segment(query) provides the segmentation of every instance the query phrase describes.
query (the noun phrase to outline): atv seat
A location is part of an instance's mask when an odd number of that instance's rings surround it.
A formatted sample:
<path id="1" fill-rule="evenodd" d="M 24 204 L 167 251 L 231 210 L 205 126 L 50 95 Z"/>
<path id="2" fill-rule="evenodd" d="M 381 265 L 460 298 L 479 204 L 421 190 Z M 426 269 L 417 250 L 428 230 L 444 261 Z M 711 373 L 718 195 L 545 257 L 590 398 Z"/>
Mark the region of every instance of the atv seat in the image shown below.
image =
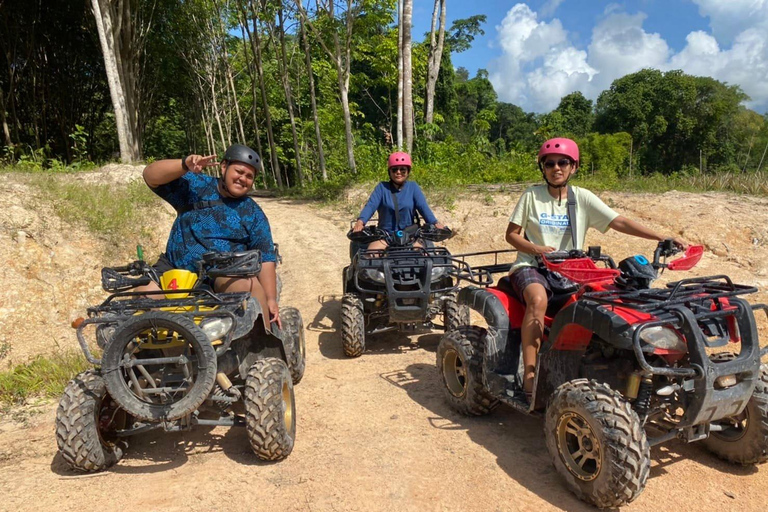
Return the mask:
<path id="1" fill-rule="evenodd" d="M 546 316 L 550 317 L 554 317 L 576 292 L 573 293 L 555 294 L 550 298 L 547 304 Z M 505 276 L 500 278 L 495 287 L 516 300 L 519 300 L 515 292 L 511 282 L 510 276 Z"/>

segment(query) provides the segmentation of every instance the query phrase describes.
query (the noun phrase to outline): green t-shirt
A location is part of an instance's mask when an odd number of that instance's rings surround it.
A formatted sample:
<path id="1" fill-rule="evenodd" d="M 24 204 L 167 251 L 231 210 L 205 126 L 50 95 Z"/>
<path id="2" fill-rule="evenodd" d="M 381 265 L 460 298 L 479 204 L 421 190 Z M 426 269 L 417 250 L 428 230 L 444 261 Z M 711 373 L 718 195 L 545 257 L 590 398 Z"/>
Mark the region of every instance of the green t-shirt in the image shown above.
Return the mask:
<path id="1" fill-rule="evenodd" d="M 532 244 L 553 247 L 557 250 L 568 250 L 573 248 L 570 223 L 568 216 L 566 199 L 560 200 L 553 198 L 548 192 L 546 184 L 532 185 L 523 193 L 509 219 L 510 223 L 520 226 Z M 602 232 L 607 231 L 610 224 L 619 214 L 609 207 L 593 193 L 586 189 L 571 186 L 576 199 L 577 237 L 579 247 L 583 250 L 587 228 L 592 227 Z M 525 266 L 537 266 L 535 255 L 519 252 L 517 258 L 512 267 L 511 272 Z"/>

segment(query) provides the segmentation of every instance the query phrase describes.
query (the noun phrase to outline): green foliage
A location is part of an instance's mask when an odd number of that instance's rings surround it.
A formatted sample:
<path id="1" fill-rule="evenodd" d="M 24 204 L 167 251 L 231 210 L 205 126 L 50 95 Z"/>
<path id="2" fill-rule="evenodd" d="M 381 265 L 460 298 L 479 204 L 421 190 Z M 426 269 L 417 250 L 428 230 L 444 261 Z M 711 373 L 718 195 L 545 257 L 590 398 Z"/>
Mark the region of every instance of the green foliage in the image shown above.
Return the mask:
<path id="1" fill-rule="evenodd" d="M 123 246 L 125 238 L 134 238 L 136 226 L 144 225 L 154 211 L 161 207 L 161 200 L 146 187 L 142 180 L 137 180 L 127 185 L 115 185 L 76 183 L 51 176 L 38 175 L 31 183 L 41 189 L 52 201 L 55 212 L 66 222 L 84 225 L 93 232 L 104 237 L 118 246 Z"/>
<path id="2" fill-rule="evenodd" d="M 604 134 L 592 133 L 583 138 L 577 140 L 580 150 L 581 168 L 580 172 L 598 176 L 598 178 L 607 182 L 613 182 L 627 174 L 629 167 L 629 154 L 631 142 L 631 135 L 624 132 L 613 134 Z"/>
<path id="3" fill-rule="evenodd" d="M 445 36 L 445 45 L 452 51 L 458 53 L 468 50 L 471 46 L 471 44 L 477 35 L 484 35 L 485 33 L 481 26 L 487 19 L 487 15 L 475 15 L 468 18 L 454 20 L 451 26 Z"/>
<path id="4" fill-rule="evenodd" d="M 63 391 L 68 381 L 73 377 L 89 367 L 88 363 L 79 351 L 67 351 L 48 356 L 39 356 L 27 363 L 18 365 L 11 369 L 0 372 L 0 405 L 25 404 L 32 396 L 40 396 L 49 398 L 59 396 Z"/>

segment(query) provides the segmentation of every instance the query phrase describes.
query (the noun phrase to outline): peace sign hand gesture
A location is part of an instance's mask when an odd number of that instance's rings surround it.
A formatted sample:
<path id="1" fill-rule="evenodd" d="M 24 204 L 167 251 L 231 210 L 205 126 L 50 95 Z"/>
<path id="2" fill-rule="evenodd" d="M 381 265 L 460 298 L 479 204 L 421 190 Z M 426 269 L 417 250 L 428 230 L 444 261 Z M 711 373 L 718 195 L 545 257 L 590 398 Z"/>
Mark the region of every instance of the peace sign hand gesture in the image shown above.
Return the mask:
<path id="1" fill-rule="evenodd" d="M 216 155 L 203 156 L 191 154 L 187 156 L 183 161 L 183 167 L 186 168 L 190 172 L 197 174 L 207 167 L 214 167 L 220 165 L 216 160 Z"/>

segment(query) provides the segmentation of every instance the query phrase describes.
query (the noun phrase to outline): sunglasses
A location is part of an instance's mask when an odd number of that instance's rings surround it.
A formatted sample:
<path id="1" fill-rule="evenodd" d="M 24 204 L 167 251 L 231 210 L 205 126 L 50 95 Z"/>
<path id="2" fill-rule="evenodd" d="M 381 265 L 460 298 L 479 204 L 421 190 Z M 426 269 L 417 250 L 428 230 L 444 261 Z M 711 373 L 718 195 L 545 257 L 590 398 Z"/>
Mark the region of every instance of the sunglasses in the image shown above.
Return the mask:
<path id="1" fill-rule="evenodd" d="M 394 168 L 389 168 L 390 172 L 395 173 L 407 173 L 411 170 L 409 168 L 405 167 L 398 167 Z"/>
<path id="2" fill-rule="evenodd" d="M 555 161 L 544 161 L 543 166 L 547 169 L 553 169 L 556 165 L 562 169 L 573 164 L 572 160 L 565 158 Z"/>

